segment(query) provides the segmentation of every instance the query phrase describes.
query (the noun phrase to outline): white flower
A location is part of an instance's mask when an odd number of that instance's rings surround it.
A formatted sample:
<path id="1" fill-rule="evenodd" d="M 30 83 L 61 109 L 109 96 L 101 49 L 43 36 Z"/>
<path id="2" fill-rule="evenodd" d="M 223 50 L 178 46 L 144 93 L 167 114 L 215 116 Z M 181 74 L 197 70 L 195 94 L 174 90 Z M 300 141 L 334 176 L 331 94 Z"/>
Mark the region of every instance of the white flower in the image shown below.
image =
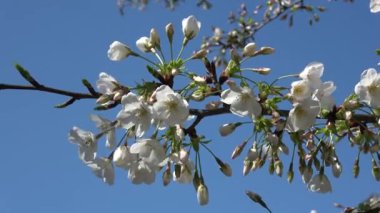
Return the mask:
<path id="1" fill-rule="evenodd" d="M 105 94 L 109 94 L 109 95 L 113 93 L 115 89 L 117 84 L 118 84 L 116 79 L 110 75 L 104 72 L 101 72 L 99 75 L 99 79 L 97 80 L 96 85 L 101 94 Z"/>
<path id="2" fill-rule="evenodd" d="M 230 89 L 228 89 L 222 92 L 221 97 L 221 101 L 226 104 L 230 104 L 230 111 L 234 114 L 242 117 L 245 116 L 256 117 L 261 115 L 262 110 L 261 106 L 256 99 L 256 97 L 253 93 L 251 89 L 248 87 L 242 87 L 238 86 L 232 81 L 228 81 L 227 84 L 229 85 Z"/>
<path id="3" fill-rule="evenodd" d="M 118 113 L 117 118 L 124 129 L 128 129 L 135 125 L 136 137 L 142 137 L 149 128 L 152 122 L 153 117 L 152 110 L 151 106 L 144 101 L 136 95 L 131 92 L 126 95 L 122 97 L 121 104 L 123 105 L 123 109 Z"/>
<path id="4" fill-rule="evenodd" d="M 148 164 L 152 169 L 156 169 L 158 170 L 162 161 L 164 161 L 165 157 L 165 151 L 161 144 L 159 144 L 157 140 L 153 139 L 138 139 L 130 148 L 130 153 L 134 154 L 138 154 L 138 158 Z"/>
<path id="5" fill-rule="evenodd" d="M 320 88 L 319 88 L 314 92 L 313 96 L 313 100 L 319 101 L 321 109 L 326 109 L 331 111 L 333 107 L 335 104 L 335 102 L 332 96 L 332 94 L 336 89 L 336 87 L 332 81 L 328 81 L 321 84 Z"/>
<path id="6" fill-rule="evenodd" d="M 256 48 L 256 44 L 254 42 L 250 42 L 252 43 L 249 43 L 244 47 L 243 52 L 243 56 L 246 56 L 251 57 L 255 55 Z"/>
<path id="7" fill-rule="evenodd" d="M 293 108 L 290 110 L 287 121 L 286 128 L 289 132 L 296 132 L 300 130 L 304 130 L 308 129 L 313 126 L 313 125 L 320 110 L 320 107 L 318 102 L 313 100 L 305 100 L 305 101 L 293 104 Z"/>
<path id="8" fill-rule="evenodd" d="M 115 127 L 113 126 L 111 121 L 109 121 L 109 120 L 97 115 L 92 115 L 91 114 L 90 119 L 96 123 L 97 128 L 101 130 L 102 132 L 106 132 L 106 147 L 110 149 L 111 149 L 114 147 L 115 139 Z"/>
<path id="9" fill-rule="evenodd" d="M 312 94 L 310 83 L 310 81 L 304 80 L 301 80 L 293 82 L 292 81 L 290 93 L 293 100 L 293 102 L 299 102 L 310 98 Z"/>
<path id="10" fill-rule="evenodd" d="M 192 15 L 182 20 L 182 30 L 184 35 L 187 40 L 190 40 L 194 38 L 198 33 L 201 27 L 201 23 Z"/>
<path id="11" fill-rule="evenodd" d="M 134 154 L 130 153 L 129 147 L 123 145 L 121 146 L 120 146 L 114 151 L 113 156 L 113 162 L 114 162 L 116 166 L 126 169 L 130 168 L 133 163 L 136 162 L 137 162 L 138 158 L 137 154 Z"/>
<path id="12" fill-rule="evenodd" d="M 323 74 L 324 69 L 324 65 L 322 63 L 318 62 L 313 62 L 309 64 L 304 68 L 304 69 L 299 75 L 299 77 L 310 82 L 310 85 L 313 90 L 319 88 L 321 83 L 321 81 L 320 79 Z"/>
<path id="13" fill-rule="evenodd" d="M 176 172 L 173 172 L 173 180 L 183 184 L 190 183 L 193 181 L 193 176 L 194 166 L 193 162 L 189 159 L 184 163 L 180 162 L 181 168 L 179 176 L 179 178 L 176 174 Z"/>
<path id="14" fill-rule="evenodd" d="M 209 198 L 208 190 L 206 186 L 204 184 L 200 184 L 197 188 L 197 198 L 199 205 L 204 205 L 208 204 Z"/>
<path id="15" fill-rule="evenodd" d="M 330 182 L 326 175 L 322 174 L 318 174 L 314 176 L 308 184 L 308 189 L 313 192 L 323 193 L 332 192 L 332 187 Z"/>
<path id="16" fill-rule="evenodd" d="M 114 41 L 109 47 L 107 54 L 109 59 L 113 61 L 119 61 L 126 58 L 133 53 L 129 47 L 122 43 L 118 41 Z"/>
<path id="17" fill-rule="evenodd" d="M 370 106 L 376 108 L 380 107 L 380 76 L 375 69 L 371 68 L 366 70 L 361 74 L 361 79 L 359 83 L 355 85 L 355 92 L 358 96 L 360 100 L 366 103 Z"/>
<path id="18" fill-rule="evenodd" d="M 373 14 L 374 13 L 380 12 L 380 0 L 370 0 L 370 10 Z"/>
<path id="19" fill-rule="evenodd" d="M 151 52 L 152 50 L 152 46 L 149 38 L 147 37 L 142 37 L 136 41 L 136 45 L 138 49 L 142 52 Z"/>
<path id="20" fill-rule="evenodd" d="M 114 182 L 114 176 L 115 178 L 114 170 L 113 166 L 111 162 L 108 158 L 98 158 L 91 162 L 90 163 L 86 165 L 89 166 L 97 177 L 101 178 L 103 181 L 104 182 L 110 185 L 112 185 Z"/>
<path id="21" fill-rule="evenodd" d="M 189 114 L 188 102 L 179 94 L 175 92 L 168 86 L 164 85 L 158 87 L 154 93 L 157 101 L 153 105 L 153 112 L 154 116 L 158 121 L 163 123 L 163 125 L 168 126 L 174 126 L 177 124 L 181 125 L 188 118 Z"/>
<path id="22" fill-rule="evenodd" d="M 128 173 L 128 177 L 134 185 L 135 184 L 142 184 L 140 183 L 150 184 L 154 182 L 155 178 L 155 170 L 151 168 L 149 164 L 142 160 L 141 160 L 133 163 L 129 169 Z"/>
<path id="23" fill-rule="evenodd" d="M 78 127 L 74 127 L 70 130 L 69 135 L 69 140 L 73 143 L 79 146 L 79 156 L 81 160 L 85 163 L 91 162 L 95 159 L 97 150 L 97 145 L 95 137 L 93 133 L 79 129 Z"/>

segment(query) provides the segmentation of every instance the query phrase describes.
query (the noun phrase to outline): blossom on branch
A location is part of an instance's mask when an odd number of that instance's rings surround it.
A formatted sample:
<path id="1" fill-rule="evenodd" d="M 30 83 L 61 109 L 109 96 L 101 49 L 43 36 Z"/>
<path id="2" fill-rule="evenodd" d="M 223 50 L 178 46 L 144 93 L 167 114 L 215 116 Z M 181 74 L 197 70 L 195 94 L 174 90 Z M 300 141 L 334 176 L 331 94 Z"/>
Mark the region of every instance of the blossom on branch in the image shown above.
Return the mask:
<path id="1" fill-rule="evenodd" d="M 156 119 L 161 122 L 166 126 L 170 126 L 171 127 L 177 124 L 181 125 L 181 124 L 185 122 L 189 114 L 188 102 L 179 94 L 175 92 L 168 86 L 163 85 L 156 89 L 153 95 L 157 101 L 153 105 L 153 114 Z"/>
<path id="2" fill-rule="evenodd" d="M 371 107 L 375 108 L 379 108 L 380 106 L 380 76 L 375 69 L 371 68 L 366 70 L 361 74 L 361 79 L 359 83 L 355 85 L 355 92 L 358 96 L 360 101 L 361 101 L 367 104 Z"/>
<path id="3" fill-rule="evenodd" d="M 287 131 L 292 132 L 296 132 L 300 130 L 306 130 L 313 126 L 314 123 L 318 114 L 319 114 L 320 110 L 319 102 L 314 100 L 309 99 L 304 101 L 293 104 L 293 108 L 290 110 L 289 115 L 286 126 Z"/>
<path id="4" fill-rule="evenodd" d="M 200 22 L 195 18 L 196 17 L 192 15 L 182 20 L 182 30 L 184 35 L 187 40 L 191 40 L 192 39 L 197 35 L 200 30 L 201 26 L 201 22 Z"/>
<path id="5" fill-rule="evenodd" d="M 142 137 L 149 128 L 152 122 L 153 116 L 152 107 L 145 102 L 142 98 L 131 92 L 126 95 L 122 97 L 121 103 L 124 108 L 118 113 L 117 118 L 123 128 L 128 129 L 134 126 L 135 128 L 137 138 L 138 137 Z"/>
<path id="6" fill-rule="evenodd" d="M 112 185 L 114 182 L 114 177 L 115 177 L 113 164 L 112 163 L 110 159 L 101 157 L 103 158 L 97 158 L 93 161 L 88 163 L 87 166 L 90 167 L 95 175 L 103 180 L 103 182 L 108 183 L 106 184 Z"/>
<path id="7" fill-rule="evenodd" d="M 372 13 L 376 13 L 380 12 L 380 0 L 370 0 L 370 10 Z"/>
<path id="8" fill-rule="evenodd" d="M 126 45 L 118 41 L 114 41 L 110 46 L 108 51 L 107 52 L 108 58 L 112 61 L 119 61 L 128 57 L 129 55 L 134 54 L 130 48 Z"/>
<path id="9" fill-rule="evenodd" d="M 248 87 L 242 87 L 238 86 L 232 81 L 228 81 L 227 83 L 230 88 L 231 89 L 224 90 L 221 95 L 221 101 L 226 104 L 230 104 L 230 111 L 234 114 L 242 117 L 245 116 L 249 116 L 252 118 L 260 116 L 262 111 L 262 108 L 252 90 Z"/>
<path id="10" fill-rule="evenodd" d="M 93 133 L 88 131 L 85 131 L 77 127 L 74 127 L 70 130 L 69 135 L 69 141 L 79 146 L 79 156 L 81 160 L 85 163 L 88 163 L 94 161 L 96 156 L 97 148 L 97 144 L 96 139 Z"/>

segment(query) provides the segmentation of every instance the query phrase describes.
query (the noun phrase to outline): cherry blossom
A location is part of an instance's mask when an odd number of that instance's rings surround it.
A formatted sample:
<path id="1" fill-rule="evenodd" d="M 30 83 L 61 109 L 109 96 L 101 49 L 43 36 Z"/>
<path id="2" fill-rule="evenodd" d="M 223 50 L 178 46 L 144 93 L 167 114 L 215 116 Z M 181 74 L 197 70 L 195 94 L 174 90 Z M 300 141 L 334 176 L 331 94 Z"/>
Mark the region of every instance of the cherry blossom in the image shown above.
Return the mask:
<path id="1" fill-rule="evenodd" d="M 69 135 L 69 141 L 79 146 L 79 156 L 81 160 L 85 163 L 91 162 L 95 160 L 97 149 L 97 145 L 95 137 L 93 133 L 88 131 L 85 131 L 77 127 L 74 127 L 70 130 Z"/>
<path id="2" fill-rule="evenodd" d="M 370 10 L 372 13 L 376 13 L 380 12 L 380 0 L 370 0 Z"/>
<path id="3" fill-rule="evenodd" d="M 238 86 L 232 81 L 228 81 L 228 86 L 229 84 L 230 89 L 224 90 L 221 95 L 221 101 L 226 104 L 230 104 L 230 111 L 234 114 L 242 117 L 245 116 L 256 117 L 261 115 L 262 109 L 261 105 L 258 103 L 257 98 L 253 93 L 253 91 L 248 87 L 242 87 Z"/>
<path id="4" fill-rule="evenodd" d="M 293 104 L 293 108 L 290 110 L 288 119 L 287 120 L 286 129 L 290 132 L 296 132 L 300 130 L 305 130 L 309 128 L 313 125 L 320 110 L 319 102 L 318 101 L 310 100 L 306 100 L 304 101 Z"/>
<path id="5" fill-rule="evenodd" d="M 126 58 L 130 55 L 133 54 L 132 50 L 126 45 L 118 41 L 114 41 L 110 46 L 108 51 L 107 54 L 109 59 L 113 61 L 119 61 Z"/>
<path id="6" fill-rule="evenodd" d="M 155 118 L 160 122 L 166 126 L 174 126 L 178 123 L 180 125 L 185 122 L 189 115 L 188 102 L 179 94 L 175 92 L 168 86 L 164 85 L 158 87 L 154 93 L 154 95 L 157 101 L 153 105 L 153 114 Z"/>
<path id="7" fill-rule="evenodd" d="M 101 132 L 105 132 L 106 134 L 106 147 L 110 149 L 112 149 L 115 145 L 115 128 L 112 124 L 112 122 L 107 119 L 102 117 L 98 115 L 91 115 L 90 117 L 92 121 L 94 121 L 96 124 L 97 128 L 101 130 Z"/>
<path id="8" fill-rule="evenodd" d="M 143 99 L 131 92 L 126 95 L 122 97 L 121 103 L 124 108 L 118 113 L 117 118 L 119 120 L 120 124 L 123 128 L 128 129 L 135 126 L 136 136 L 141 138 L 149 128 L 152 122 L 153 116 L 152 107 L 146 103 Z"/>
<path id="9" fill-rule="evenodd" d="M 192 39 L 197 35 L 200 30 L 201 26 L 201 23 L 195 18 L 196 17 L 192 15 L 182 20 L 182 30 L 184 35 L 187 40 L 191 40 Z"/>
<path id="10" fill-rule="evenodd" d="M 95 175 L 103 180 L 103 182 L 108 183 L 106 184 L 112 185 L 114 182 L 114 177 L 115 177 L 113 165 L 110 159 L 101 157 L 103 158 L 97 158 L 93 161 L 87 164 L 88 167 L 90 167 Z"/>
<path id="11" fill-rule="evenodd" d="M 314 92 L 313 96 L 313 100 L 319 101 L 321 109 L 328 109 L 330 112 L 335 104 L 335 102 L 332 96 L 332 94 L 336 89 L 336 87 L 332 81 L 328 81 L 321 84 L 319 88 Z"/>
<path id="12" fill-rule="evenodd" d="M 356 84 L 355 88 L 355 92 L 358 96 L 360 100 L 361 101 L 367 104 L 372 107 L 376 108 L 380 108 L 380 76 L 375 69 L 371 68 L 366 70 L 361 74 L 361 78 L 360 82 Z"/>
<path id="13" fill-rule="evenodd" d="M 319 88 L 321 83 L 321 79 L 320 79 L 323 74 L 324 70 L 324 66 L 322 63 L 318 62 L 313 62 L 309 64 L 304 68 L 304 70 L 298 76 L 304 80 L 309 81 L 310 86 L 313 90 Z"/>

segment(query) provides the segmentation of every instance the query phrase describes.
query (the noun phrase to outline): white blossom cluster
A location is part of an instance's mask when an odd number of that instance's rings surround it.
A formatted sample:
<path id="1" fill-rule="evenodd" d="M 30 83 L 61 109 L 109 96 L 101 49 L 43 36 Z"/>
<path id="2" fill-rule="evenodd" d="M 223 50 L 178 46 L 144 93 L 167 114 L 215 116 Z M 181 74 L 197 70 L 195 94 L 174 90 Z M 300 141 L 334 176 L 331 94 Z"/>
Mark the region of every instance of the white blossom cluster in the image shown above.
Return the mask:
<path id="1" fill-rule="evenodd" d="M 199 205 L 208 204 L 208 189 L 203 178 L 199 157 L 200 146 L 204 146 L 215 159 L 221 171 L 227 176 L 232 176 L 232 171 L 229 165 L 218 158 L 206 145 L 203 138 L 195 133 L 195 127 L 203 117 L 189 126 L 186 121 L 192 118 L 189 101 L 202 101 L 209 96 L 215 96 L 219 98 L 208 103 L 199 113 L 227 110 L 238 117 L 248 118 L 246 122 L 238 122 L 221 125 L 219 131 L 222 136 L 226 136 L 234 132 L 236 128 L 244 124 L 252 124 L 253 134 L 235 149 L 232 155 L 232 160 L 238 157 L 250 139 L 255 138 L 244 160 L 243 174 L 246 175 L 251 171 L 261 167 L 268 161 L 270 172 L 281 176 L 283 172 L 283 165 L 280 157 L 280 153 L 289 154 L 289 149 L 282 140 L 282 133 L 286 132 L 304 143 L 306 151 L 299 147 L 300 162 L 307 162 L 300 166 L 302 179 L 310 191 L 324 193 L 332 191 L 331 184 L 324 171 L 325 166 L 331 166 L 333 175 L 338 178 L 343 170 L 335 152 L 333 131 L 327 128 L 316 129 L 315 124 L 318 118 L 326 119 L 325 114 L 337 111 L 337 106 L 331 94 L 337 89 L 332 81 L 323 82 L 321 78 L 324 71 L 324 65 L 319 62 L 311 62 L 297 76 L 299 80 L 292 82 L 289 88 L 285 88 L 288 93 L 282 94 L 284 89 L 272 85 L 256 83 L 255 87 L 251 87 L 241 72 L 249 70 L 264 76 L 270 72 L 270 68 L 240 68 L 241 64 L 247 59 L 262 55 L 272 54 L 275 50 L 270 47 L 257 48 L 254 42 L 247 43 L 240 54 L 231 50 L 231 59 L 219 78 L 218 82 L 212 66 L 204 61 L 209 74 L 205 76 L 187 72 L 183 65 L 191 59 L 204 59 L 208 52 L 203 49 L 195 53 L 189 59 L 182 59 L 182 51 L 189 41 L 196 37 L 200 30 L 201 24 L 193 15 L 182 20 L 183 41 L 181 49 L 175 61 L 171 51 L 171 62 L 166 62 L 161 47 L 161 41 L 156 29 L 151 29 L 149 37 L 142 37 L 135 42 L 140 52 L 154 55 L 160 63 L 155 63 L 136 52 L 122 42 L 114 41 L 110 46 L 107 53 L 109 59 L 113 61 L 123 60 L 131 56 L 141 58 L 154 67 L 148 71 L 159 81 L 154 84 L 141 86 L 140 90 L 123 86 L 112 76 L 104 72 L 100 73 L 96 85 L 100 95 L 97 101 L 98 106 L 105 107 L 121 105 L 121 110 L 116 114 L 116 119 L 112 121 L 97 115 L 90 116 L 101 133 L 97 134 L 74 127 L 70 130 L 69 140 L 78 146 L 80 159 L 100 178 L 107 184 L 114 184 L 114 166 L 127 171 L 129 180 L 134 184 L 150 184 L 154 182 L 159 171 L 166 167 L 163 173 L 163 182 L 165 186 L 172 180 L 181 183 L 195 183 Z M 374 69 L 368 69 L 362 73 L 360 82 L 355 86 L 356 101 L 375 109 L 380 108 L 380 74 Z M 175 76 L 187 76 L 190 82 L 186 87 L 179 90 L 174 89 L 172 82 Z M 108 157 L 98 157 L 98 142 L 104 136 L 106 140 L 105 145 L 111 152 Z M 292 107 L 287 114 L 281 114 L 277 109 L 277 102 L 290 101 Z M 165 29 L 168 40 L 172 44 L 174 31 L 173 24 L 168 24 Z M 324 131 L 328 136 L 319 139 L 319 145 L 314 145 L 316 131 Z M 379 1 L 371 0 L 371 13 L 380 11 Z M 294 145 L 292 161 L 288 174 L 288 181 L 293 179 L 293 169 Z M 123 134 L 121 141 L 116 140 L 116 130 L 121 130 Z M 312 161 L 319 172 L 313 176 Z M 190 158 L 190 151 L 195 151 L 195 161 Z M 347 110 L 344 114 L 349 121 L 351 111 Z M 322 166 L 316 159 L 321 152 Z M 291 1 L 280 1 L 284 4 L 291 4 Z M 350 131 L 343 134 L 354 134 L 354 131 Z M 130 144 L 130 139 L 134 137 L 134 143 Z M 326 126 L 335 124 L 328 121 Z M 212 81 L 216 88 L 210 87 Z M 273 96 L 279 95 L 280 101 Z M 224 83 L 229 87 L 223 89 Z"/>

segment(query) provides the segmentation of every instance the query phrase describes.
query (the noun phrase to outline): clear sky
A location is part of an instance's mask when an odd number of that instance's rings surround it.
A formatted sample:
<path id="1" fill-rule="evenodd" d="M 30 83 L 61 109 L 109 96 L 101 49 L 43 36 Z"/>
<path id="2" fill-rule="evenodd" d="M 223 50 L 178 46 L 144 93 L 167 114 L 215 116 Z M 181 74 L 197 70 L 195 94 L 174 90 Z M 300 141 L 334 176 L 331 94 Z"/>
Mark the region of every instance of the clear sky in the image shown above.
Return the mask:
<path id="1" fill-rule="evenodd" d="M 81 101 L 66 109 L 54 109 L 54 105 L 65 101 L 64 97 L 36 92 L 16 91 L 0 91 L 0 130 L 1 136 L 0 159 L 2 171 L 0 177 L 0 213 L 34 212 L 38 213 L 123 212 L 177 211 L 186 212 L 266 212 L 262 208 L 250 201 L 243 192 L 247 189 L 259 192 L 274 212 L 309 212 L 313 208 L 323 213 L 340 211 L 332 206 L 335 201 L 352 206 L 364 199 L 371 193 L 380 191 L 380 186 L 371 175 L 369 157 L 365 156 L 361 161 L 361 172 L 358 179 L 353 179 L 352 166 L 357 151 L 349 147 L 348 141 L 344 140 L 336 146 L 343 166 L 343 173 L 340 179 L 333 178 L 330 169 L 326 170 L 333 186 L 333 193 L 323 195 L 309 192 L 303 183 L 297 170 L 293 183 L 289 184 L 285 177 L 269 176 L 266 167 L 246 177 L 242 177 L 242 157 L 233 161 L 228 158 L 234 147 L 239 144 L 248 133 L 241 131 L 225 138 L 218 136 L 217 127 L 228 121 L 237 121 L 233 116 L 221 116 L 202 123 L 199 131 L 213 139 L 213 151 L 233 166 L 233 178 L 227 178 L 221 174 L 211 157 L 204 153 L 206 182 L 210 193 L 210 204 L 204 207 L 198 206 L 193 186 L 173 183 L 167 187 L 162 186 L 160 176 L 153 185 L 133 185 L 126 177 L 125 171 L 117 170 L 116 184 L 108 186 L 95 177 L 88 168 L 81 163 L 77 155 L 77 147 L 68 142 L 67 135 L 70 128 L 75 125 L 94 131 L 96 126 L 88 120 L 94 106 L 93 101 Z M 100 72 L 108 72 L 122 82 L 129 85 L 148 77 L 141 60 L 130 59 L 117 63 L 109 61 L 106 54 L 109 44 L 116 39 L 134 47 L 135 41 L 142 36 L 149 36 L 150 27 L 156 27 L 164 41 L 164 27 L 169 22 L 175 24 L 177 47 L 179 49 L 181 20 L 193 13 L 202 23 L 201 33 L 184 53 L 188 55 L 199 46 L 202 36 L 210 35 L 212 26 L 228 27 L 227 18 L 229 11 L 236 11 L 241 1 L 222 0 L 209 11 L 204 11 L 190 3 L 184 4 L 172 12 L 165 10 L 162 5 L 152 4 L 144 12 L 128 8 L 124 16 L 119 15 L 114 1 L 71 0 L 61 1 L 39 0 L 30 1 L 14 0 L 0 0 L 0 83 L 25 84 L 14 68 L 14 63 L 21 63 L 43 84 L 71 90 L 86 91 L 81 84 L 81 79 L 86 78 L 91 82 L 95 82 Z M 361 0 L 351 4 L 336 2 L 329 3 L 327 12 L 321 15 L 321 22 L 310 28 L 303 12 L 296 15 L 294 27 L 289 29 L 285 23 L 276 21 L 257 34 L 258 46 L 273 46 L 277 53 L 247 64 L 271 67 L 273 71 L 269 79 L 288 74 L 300 72 L 309 62 L 319 61 L 325 64 L 324 81 L 331 80 L 338 86 L 335 95 L 338 103 L 351 93 L 363 70 L 377 65 L 379 58 L 373 51 L 380 46 L 380 14 L 369 13 L 369 1 Z M 112 119 L 119 109 L 100 114 Z"/>

